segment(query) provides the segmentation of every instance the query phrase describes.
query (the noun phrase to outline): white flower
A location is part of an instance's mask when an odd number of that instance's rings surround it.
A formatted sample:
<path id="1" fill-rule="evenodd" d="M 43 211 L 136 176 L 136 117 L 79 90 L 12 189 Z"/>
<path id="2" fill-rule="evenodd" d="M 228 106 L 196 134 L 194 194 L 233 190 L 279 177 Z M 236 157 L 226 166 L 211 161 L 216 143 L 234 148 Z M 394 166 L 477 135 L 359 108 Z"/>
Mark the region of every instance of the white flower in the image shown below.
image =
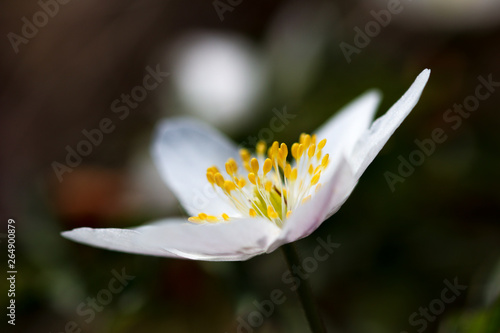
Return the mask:
<path id="1" fill-rule="evenodd" d="M 68 239 L 94 246 L 125 252 L 187 259 L 218 261 L 244 260 L 263 253 L 269 253 L 284 244 L 298 240 L 311 234 L 319 225 L 340 208 L 352 191 L 361 175 L 418 101 L 430 74 L 428 69 L 422 72 L 401 99 L 389 109 L 385 115 L 371 123 L 381 96 L 375 91 L 367 92 L 340 111 L 311 136 L 303 134 L 298 142 L 289 148 L 274 142 L 268 150 L 262 143 L 257 144 L 256 155 L 252 156 L 247 150 L 239 150 L 237 146 L 216 130 L 202 123 L 188 119 L 168 120 L 160 124 L 152 147 L 153 155 L 161 174 L 191 218 L 169 218 L 132 229 L 103 229 L 81 228 L 61 233 Z"/>

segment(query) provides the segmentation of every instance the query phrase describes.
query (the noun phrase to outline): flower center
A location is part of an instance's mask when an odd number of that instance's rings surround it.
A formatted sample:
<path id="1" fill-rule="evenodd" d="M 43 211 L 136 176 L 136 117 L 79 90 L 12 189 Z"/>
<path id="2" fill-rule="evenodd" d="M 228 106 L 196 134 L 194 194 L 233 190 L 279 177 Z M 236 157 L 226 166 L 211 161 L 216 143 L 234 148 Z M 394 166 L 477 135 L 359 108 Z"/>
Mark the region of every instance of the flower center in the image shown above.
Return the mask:
<path id="1" fill-rule="evenodd" d="M 322 186 L 319 182 L 322 171 L 329 165 L 329 154 L 323 155 L 322 150 L 326 143 L 326 138 L 316 144 L 316 135 L 301 134 L 299 141 L 291 146 L 292 163 L 287 161 L 288 153 L 288 145 L 275 141 L 268 149 L 265 142 L 259 141 L 256 146 L 256 154 L 254 158 L 246 148 L 239 151 L 245 173 L 238 172 L 239 168 L 237 163 L 232 157 L 226 162 L 225 167 L 227 175 L 223 175 L 217 167 L 213 166 L 207 169 L 206 178 L 217 193 L 230 201 L 235 208 L 245 217 L 263 217 L 271 221 L 280 227 L 296 208 L 308 200 Z M 225 212 L 220 216 L 214 216 L 201 213 L 197 216 L 189 217 L 189 221 L 195 223 L 213 223 L 230 220 L 229 216 Z"/>

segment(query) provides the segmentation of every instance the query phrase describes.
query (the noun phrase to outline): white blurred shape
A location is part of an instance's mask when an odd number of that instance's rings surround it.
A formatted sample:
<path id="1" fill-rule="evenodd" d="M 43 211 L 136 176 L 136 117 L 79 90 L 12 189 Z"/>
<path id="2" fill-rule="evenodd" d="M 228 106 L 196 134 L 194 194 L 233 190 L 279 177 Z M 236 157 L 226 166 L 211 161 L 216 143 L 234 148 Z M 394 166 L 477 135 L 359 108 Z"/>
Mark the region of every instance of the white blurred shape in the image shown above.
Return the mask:
<path id="1" fill-rule="evenodd" d="M 250 113 L 260 100 L 266 80 L 264 67 L 261 58 L 258 53 L 248 41 L 236 35 L 208 33 L 198 33 L 186 36 L 173 45 L 171 52 L 171 58 L 172 78 L 176 94 L 182 111 L 187 111 L 207 121 L 220 128 L 228 130 L 235 130 L 238 126 L 245 125 L 245 121 L 251 118 Z"/>

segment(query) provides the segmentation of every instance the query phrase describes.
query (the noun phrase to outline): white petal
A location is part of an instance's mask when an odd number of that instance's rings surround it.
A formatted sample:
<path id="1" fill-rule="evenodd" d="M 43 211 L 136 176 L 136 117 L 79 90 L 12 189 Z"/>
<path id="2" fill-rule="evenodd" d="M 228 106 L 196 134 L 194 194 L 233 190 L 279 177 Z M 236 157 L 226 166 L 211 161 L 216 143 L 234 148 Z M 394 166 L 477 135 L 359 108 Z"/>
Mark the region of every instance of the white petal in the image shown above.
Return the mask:
<path id="1" fill-rule="evenodd" d="M 221 172 L 225 172 L 225 163 L 229 157 L 237 158 L 238 154 L 238 147 L 218 131 L 200 122 L 187 118 L 167 119 L 159 124 L 152 147 L 152 154 L 160 173 L 167 184 L 171 189 L 189 214 L 196 215 L 200 212 L 219 216 L 223 213 L 233 216 L 239 216 L 239 212 L 235 210 L 228 200 L 215 192 L 206 177 L 206 169 L 214 165 L 218 167 Z"/>
<path id="2" fill-rule="evenodd" d="M 107 228 L 103 229 L 81 228 L 63 232 L 61 236 L 77 242 L 106 249 L 130 253 L 168 257 L 215 261 L 228 261 L 245 260 L 259 254 L 264 253 L 269 244 L 279 235 L 280 229 L 268 221 L 261 219 L 235 219 L 227 222 L 212 224 L 193 224 L 179 218 L 173 218 L 130 229 L 117 229 Z"/>
<path id="3" fill-rule="evenodd" d="M 361 175 L 379 152 L 397 128 L 402 122 L 417 103 L 426 84 L 430 74 L 430 70 L 426 69 L 417 77 L 415 81 L 405 94 L 388 110 L 386 114 L 377 119 L 370 128 L 360 139 L 354 148 L 354 150 L 349 160 L 353 167 L 357 178 Z"/>
<path id="4" fill-rule="evenodd" d="M 356 143 L 365 131 L 369 128 L 380 101 L 380 95 L 377 90 L 372 90 L 365 93 L 340 110 L 315 132 L 318 140 L 327 139 L 327 142 L 323 150 L 323 154 L 330 153 L 330 164 L 321 178 L 327 179 L 333 174 L 340 160 L 341 154 L 349 157 Z"/>
<path id="5" fill-rule="evenodd" d="M 298 207 L 286 221 L 280 236 L 270 247 L 267 252 L 271 252 L 281 245 L 287 243 L 292 242 L 305 237 L 311 234 L 315 230 L 329 217 L 333 202 L 339 203 L 341 198 L 345 197 L 347 190 L 354 188 L 354 176 L 346 159 L 341 156 L 339 166 L 336 172 L 320 189 L 309 201 Z"/>
<path id="6" fill-rule="evenodd" d="M 281 230 L 268 220 L 257 218 L 242 218 L 240 219 L 232 219 L 228 222 L 199 224 L 194 224 L 179 220 L 152 225 L 140 236 L 140 241 L 151 245 L 160 247 L 181 257 L 197 260 L 224 261 L 244 260 L 265 252 L 269 245 L 278 237 Z"/>
<path id="7" fill-rule="evenodd" d="M 152 245 L 148 243 L 140 241 L 140 235 L 147 226 L 137 227 L 139 228 L 127 229 L 123 229 L 107 228 L 103 229 L 83 228 L 79 228 L 67 231 L 61 233 L 62 236 L 73 241 L 92 246 L 117 251 L 138 254 L 179 258 L 181 257 L 160 247 Z"/>

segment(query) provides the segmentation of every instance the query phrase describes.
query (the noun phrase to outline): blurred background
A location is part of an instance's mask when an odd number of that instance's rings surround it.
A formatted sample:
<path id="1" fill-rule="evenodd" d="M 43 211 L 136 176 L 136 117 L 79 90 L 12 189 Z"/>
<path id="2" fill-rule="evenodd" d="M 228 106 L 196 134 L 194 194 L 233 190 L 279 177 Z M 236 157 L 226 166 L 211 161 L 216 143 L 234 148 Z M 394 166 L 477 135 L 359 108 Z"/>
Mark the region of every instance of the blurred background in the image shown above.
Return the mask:
<path id="1" fill-rule="evenodd" d="M 379 88 L 384 97 L 378 115 L 383 114 L 406 90 L 423 68 L 432 68 L 432 75 L 419 103 L 363 176 L 344 207 L 310 236 L 297 243 L 303 258 L 311 256 L 319 237 L 342 245 L 308 277 L 329 332 L 349 333 L 430 332 L 500 332 L 500 196 L 498 174 L 500 167 L 500 126 L 498 82 L 481 89 L 490 95 L 474 105 L 474 95 L 482 80 L 500 82 L 500 3 L 494 0 L 348 1 L 273 1 L 217 0 L 213 1 L 107 0 L 31 0 L 22 2 L 7 0 L 0 3 L 0 25 L 3 36 L 0 64 L 0 165 L 1 249 L 7 251 L 7 219 L 16 220 L 16 327 L 2 323 L 8 332 L 308 332 L 307 324 L 296 296 L 281 279 L 287 268 L 280 250 L 244 262 L 212 263 L 132 255 L 92 248 L 62 239 L 59 232 L 78 227 L 130 227 L 168 216 L 186 215 L 159 177 L 148 150 L 157 120 L 185 114 L 210 122 L 243 146 L 251 146 L 255 138 L 293 143 L 301 132 L 311 132 L 348 102 L 370 88 Z M 389 185 L 386 172 L 397 175 L 400 163 L 419 147 L 413 141 L 428 139 L 435 128 L 442 128 L 448 138 L 401 182 Z M 257 303 L 268 299 L 275 288 L 283 291 L 287 300 L 257 324 L 245 327 Z M 449 303 L 439 301 L 448 280 L 468 287 Z M 111 279 L 122 271 L 133 277 L 119 293 L 108 292 Z M 291 116 L 282 130 L 267 133 L 271 119 L 284 110 Z M 447 111 L 466 101 L 474 111 L 453 114 L 454 120 L 446 120 Z M 1 304 L 6 308 L 8 285 L 2 281 Z M 93 137 L 94 145 L 81 143 L 102 127 L 107 131 Z M 86 156 L 68 157 L 73 149 L 83 151 Z M 431 307 L 426 316 L 420 310 Z"/>

